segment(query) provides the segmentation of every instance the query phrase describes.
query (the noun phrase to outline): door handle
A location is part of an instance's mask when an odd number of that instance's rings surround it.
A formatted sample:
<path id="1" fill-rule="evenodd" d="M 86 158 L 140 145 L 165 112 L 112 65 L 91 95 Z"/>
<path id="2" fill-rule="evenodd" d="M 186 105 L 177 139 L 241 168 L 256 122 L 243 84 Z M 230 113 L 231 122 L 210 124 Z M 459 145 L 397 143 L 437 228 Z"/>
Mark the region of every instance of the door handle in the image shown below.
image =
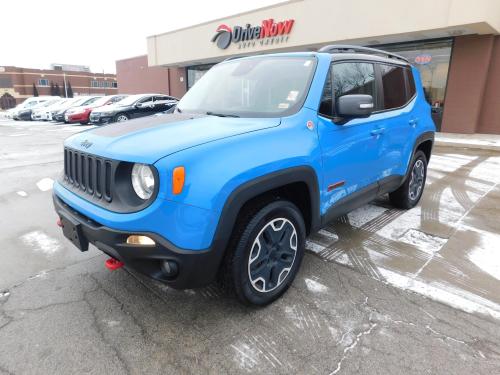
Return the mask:
<path id="1" fill-rule="evenodd" d="M 415 127 L 418 123 L 418 119 L 416 118 L 417 119 L 412 119 L 409 121 L 409 125 L 413 127 Z"/>
<path id="2" fill-rule="evenodd" d="M 371 135 L 379 135 L 384 133 L 385 132 L 385 128 L 379 128 L 375 129 L 371 131 Z"/>

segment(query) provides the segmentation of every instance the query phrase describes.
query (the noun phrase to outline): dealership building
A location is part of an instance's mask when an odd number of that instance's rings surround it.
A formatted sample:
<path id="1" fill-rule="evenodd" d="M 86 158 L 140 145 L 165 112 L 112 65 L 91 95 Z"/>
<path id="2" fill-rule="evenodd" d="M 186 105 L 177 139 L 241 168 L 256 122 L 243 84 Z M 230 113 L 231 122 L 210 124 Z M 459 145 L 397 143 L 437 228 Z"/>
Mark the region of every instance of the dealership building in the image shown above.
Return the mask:
<path id="1" fill-rule="evenodd" d="M 119 87 L 148 91 L 147 82 L 154 82 L 154 88 L 168 94 L 181 97 L 212 65 L 231 57 L 290 51 L 315 51 L 326 44 L 350 44 L 374 47 L 397 53 L 407 58 L 420 72 L 426 98 L 431 105 L 433 118 L 440 131 L 459 133 L 500 133 L 500 0 L 421 0 L 417 2 L 408 0 L 349 1 L 333 0 L 293 0 L 146 38 L 148 55 L 125 60 L 117 61 L 117 76 Z"/>

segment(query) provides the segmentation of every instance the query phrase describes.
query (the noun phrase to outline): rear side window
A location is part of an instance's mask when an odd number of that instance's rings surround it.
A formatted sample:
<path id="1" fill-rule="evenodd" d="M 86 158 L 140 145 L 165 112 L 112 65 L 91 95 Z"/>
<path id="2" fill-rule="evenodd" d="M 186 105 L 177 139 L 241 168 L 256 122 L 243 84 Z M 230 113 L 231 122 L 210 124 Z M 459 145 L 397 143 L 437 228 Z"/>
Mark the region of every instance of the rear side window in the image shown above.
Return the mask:
<path id="1" fill-rule="evenodd" d="M 405 71 L 407 79 L 407 101 L 408 101 L 415 95 L 416 91 L 415 83 L 412 71 L 411 70 L 411 69 L 406 68 Z"/>
<path id="2" fill-rule="evenodd" d="M 380 67 L 383 89 L 383 95 L 384 99 L 382 108 L 386 110 L 401 107 L 405 105 L 407 101 L 407 96 L 405 82 L 405 69 L 401 67 L 381 64 Z"/>

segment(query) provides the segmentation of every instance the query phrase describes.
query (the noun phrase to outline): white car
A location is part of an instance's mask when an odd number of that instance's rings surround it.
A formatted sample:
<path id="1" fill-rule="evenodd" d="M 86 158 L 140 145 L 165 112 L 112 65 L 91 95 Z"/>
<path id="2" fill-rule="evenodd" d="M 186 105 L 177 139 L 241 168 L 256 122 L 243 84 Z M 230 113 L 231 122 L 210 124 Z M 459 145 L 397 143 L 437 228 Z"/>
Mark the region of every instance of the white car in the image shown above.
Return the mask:
<path id="1" fill-rule="evenodd" d="M 12 118 L 15 120 L 19 120 L 18 115 L 19 113 L 28 109 L 30 109 L 36 106 L 40 103 L 45 102 L 49 100 L 58 98 L 60 97 L 54 96 L 40 96 L 36 97 L 30 97 L 26 99 L 26 100 L 15 107 L 12 112 Z"/>
<path id="2" fill-rule="evenodd" d="M 75 100 L 72 98 L 62 98 L 56 101 L 49 104 L 44 107 L 37 109 L 32 117 L 37 120 L 48 121 L 52 120 L 52 113 L 57 111 L 64 106 L 68 105 Z"/>
<path id="3" fill-rule="evenodd" d="M 46 120 L 48 108 L 49 108 L 54 105 L 58 105 L 61 101 L 66 101 L 63 99 L 57 98 L 55 99 L 49 100 L 45 102 L 40 103 L 34 107 L 32 108 L 31 119 L 36 121 L 41 120 Z"/>

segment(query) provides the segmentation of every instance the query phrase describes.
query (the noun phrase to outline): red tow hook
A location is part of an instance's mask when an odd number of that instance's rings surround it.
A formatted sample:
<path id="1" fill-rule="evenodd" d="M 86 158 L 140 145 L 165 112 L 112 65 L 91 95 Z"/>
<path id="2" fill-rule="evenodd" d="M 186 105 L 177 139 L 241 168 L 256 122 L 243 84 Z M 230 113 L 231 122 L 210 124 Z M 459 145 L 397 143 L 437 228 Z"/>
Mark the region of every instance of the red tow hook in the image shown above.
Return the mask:
<path id="1" fill-rule="evenodd" d="M 56 222 L 57 226 L 61 227 L 62 229 L 63 225 L 62 222 L 60 218 L 58 218 Z"/>
<path id="2" fill-rule="evenodd" d="M 112 271 L 116 270 L 124 266 L 124 263 L 114 258 L 110 258 L 106 260 L 105 263 L 106 268 Z"/>

